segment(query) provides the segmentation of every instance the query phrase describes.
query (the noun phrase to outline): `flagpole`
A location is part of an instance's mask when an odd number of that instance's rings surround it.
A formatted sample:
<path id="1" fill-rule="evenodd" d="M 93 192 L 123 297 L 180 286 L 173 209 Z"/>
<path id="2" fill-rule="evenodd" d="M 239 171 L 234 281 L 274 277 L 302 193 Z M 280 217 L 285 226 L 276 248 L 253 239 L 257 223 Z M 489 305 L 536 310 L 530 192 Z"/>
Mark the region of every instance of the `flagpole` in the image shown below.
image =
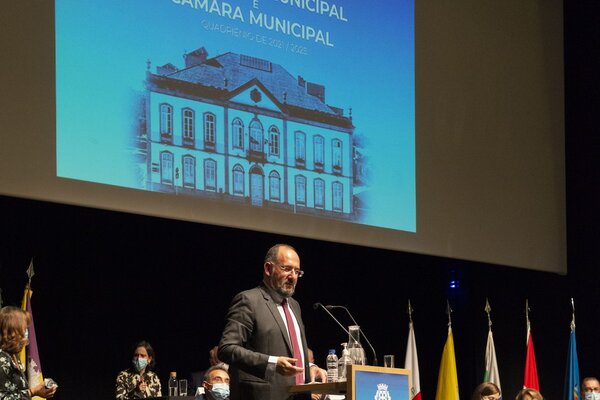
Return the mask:
<path id="1" fill-rule="evenodd" d="M 528 303 L 528 299 L 526 299 L 525 316 L 526 314 L 526 327 L 527 331 L 526 336 L 526 343 L 529 339 L 530 325 L 529 313 L 530 309 Z"/>
<path id="2" fill-rule="evenodd" d="M 571 298 L 572 312 L 572 319 L 571 324 L 570 326 L 572 331 L 575 331 L 575 311 L 574 300 L 575 299 Z"/>

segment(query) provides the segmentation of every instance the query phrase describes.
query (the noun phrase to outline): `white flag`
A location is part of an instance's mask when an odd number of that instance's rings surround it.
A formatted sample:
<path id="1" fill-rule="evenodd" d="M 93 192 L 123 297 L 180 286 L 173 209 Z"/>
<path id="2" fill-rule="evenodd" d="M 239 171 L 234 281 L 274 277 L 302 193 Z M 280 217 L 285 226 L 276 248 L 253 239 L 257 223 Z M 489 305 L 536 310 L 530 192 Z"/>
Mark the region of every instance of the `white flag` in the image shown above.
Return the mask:
<path id="1" fill-rule="evenodd" d="M 501 391 L 500 379 L 498 370 L 497 361 L 494 343 L 491 327 L 488 332 L 488 336 L 486 348 L 485 359 L 485 367 L 484 382 L 491 382 L 497 385 Z"/>
<path id="2" fill-rule="evenodd" d="M 413 324 L 411 321 L 409 324 L 409 332 L 406 352 L 405 363 L 405 369 L 409 369 L 411 372 L 411 382 L 409 382 L 410 394 L 410 400 L 421 400 L 420 382 L 418 360 L 415 336 L 414 331 Z"/>

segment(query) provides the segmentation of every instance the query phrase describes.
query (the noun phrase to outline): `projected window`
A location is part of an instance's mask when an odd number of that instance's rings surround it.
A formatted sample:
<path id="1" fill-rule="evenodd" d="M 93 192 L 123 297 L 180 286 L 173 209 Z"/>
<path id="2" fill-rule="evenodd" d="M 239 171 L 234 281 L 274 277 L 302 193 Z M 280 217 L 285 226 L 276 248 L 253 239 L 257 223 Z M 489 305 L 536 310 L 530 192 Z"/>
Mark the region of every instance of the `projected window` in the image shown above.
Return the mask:
<path id="1" fill-rule="evenodd" d="M 168 104 L 160 104 L 160 127 L 161 141 L 168 143 L 172 143 L 173 129 L 173 107 Z"/>
<path id="2" fill-rule="evenodd" d="M 244 195 L 244 169 L 238 164 L 233 167 L 233 193 L 236 195 Z"/>
<path id="3" fill-rule="evenodd" d="M 325 183 L 323 179 L 318 178 L 314 180 L 314 200 L 315 208 L 323 209 L 325 205 Z"/>
<path id="4" fill-rule="evenodd" d="M 160 165 L 161 183 L 165 184 L 169 184 L 169 185 L 173 183 L 173 153 L 166 151 L 162 152 L 160 158 L 161 162 Z"/>
<path id="5" fill-rule="evenodd" d="M 305 177 L 301 175 L 297 175 L 295 178 L 295 200 L 297 205 L 306 206 L 306 179 Z"/>
<path id="6" fill-rule="evenodd" d="M 187 188 L 195 188 L 195 158 L 190 155 L 185 155 L 183 158 L 183 186 Z"/>
<path id="7" fill-rule="evenodd" d="M 332 187 L 333 210 L 339 212 L 343 211 L 343 184 L 340 182 L 333 182 Z"/>
<path id="8" fill-rule="evenodd" d="M 316 135 L 313 139 L 314 155 L 314 168 L 318 170 L 323 170 L 324 162 L 324 137 L 320 135 Z"/>
<path id="9" fill-rule="evenodd" d="M 279 131 L 277 127 L 272 125 L 269 129 L 269 154 L 273 156 L 279 156 Z"/>
<path id="10" fill-rule="evenodd" d="M 205 190 L 214 191 L 216 190 L 217 180 L 216 161 L 211 159 L 204 160 L 204 186 Z"/>
<path id="11" fill-rule="evenodd" d="M 269 175 L 269 191 L 270 195 L 269 199 L 273 201 L 279 201 L 280 199 L 280 189 L 281 179 L 279 173 L 276 171 L 272 171 Z"/>
<path id="12" fill-rule="evenodd" d="M 195 114 L 193 110 L 189 108 L 185 108 L 182 110 L 183 130 L 182 128 L 183 134 L 183 145 L 187 147 L 194 147 L 194 120 Z"/>
<path id="13" fill-rule="evenodd" d="M 263 153 L 263 127 L 259 120 L 255 119 L 250 123 L 250 150 L 258 156 Z"/>
<path id="14" fill-rule="evenodd" d="M 304 166 L 306 157 L 306 136 L 304 132 L 299 131 L 295 133 L 295 156 L 296 164 L 300 166 Z"/>
<path id="15" fill-rule="evenodd" d="M 342 171 L 342 143 L 340 140 L 334 139 L 332 142 L 332 153 L 333 167 L 333 171 L 336 173 L 341 173 Z"/>
<path id="16" fill-rule="evenodd" d="M 232 140 L 233 146 L 234 148 L 243 149 L 244 145 L 243 138 L 243 130 L 244 126 L 242 120 L 239 118 L 235 118 L 232 123 Z"/>
<path id="17" fill-rule="evenodd" d="M 214 150 L 216 141 L 216 116 L 212 113 L 206 113 L 203 114 L 204 122 L 204 145 L 206 149 Z"/>
<path id="18" fill-rule="evenodd" d="M 263 186 L 264 188 L 264 179 L 262 170 L 259 166 L 254 166 L 250 172 L 250 192 L 251 204 L 255 206 L 262 206 L 264 197 Z"/>

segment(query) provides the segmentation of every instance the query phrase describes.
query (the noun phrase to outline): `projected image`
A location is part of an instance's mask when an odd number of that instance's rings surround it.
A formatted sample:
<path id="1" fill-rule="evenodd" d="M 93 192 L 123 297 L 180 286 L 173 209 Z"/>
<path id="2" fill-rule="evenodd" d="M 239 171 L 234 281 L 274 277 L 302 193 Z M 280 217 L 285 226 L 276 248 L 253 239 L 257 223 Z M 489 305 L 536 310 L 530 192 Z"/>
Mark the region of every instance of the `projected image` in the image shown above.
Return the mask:
<path id="1" fill-rule="evenodd" d="M 416 232 L 414 121 L 414 30 L 412 1 L 401 1 L 396 4 L 346 4 L 342 1 L 302 0 L 189 1 L 173 0 L 145 2 L 143 6 L 116 1 L 75 2 L 56 0 L 57 117 L 57 173 L 59 177 L 197 198 L 199 203 L 211 201 L 351 222 L 411 232 Z M 369 21 L 379 21 L 375 29 Z"/>

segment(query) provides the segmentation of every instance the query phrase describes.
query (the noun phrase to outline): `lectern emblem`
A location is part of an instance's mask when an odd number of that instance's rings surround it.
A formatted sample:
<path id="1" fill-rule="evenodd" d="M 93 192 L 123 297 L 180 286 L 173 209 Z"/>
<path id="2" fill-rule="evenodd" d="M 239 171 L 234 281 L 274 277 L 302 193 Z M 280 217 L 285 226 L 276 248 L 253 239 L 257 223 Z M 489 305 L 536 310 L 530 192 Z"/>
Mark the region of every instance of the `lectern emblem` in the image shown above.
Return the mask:
<path id="1" fill-rule="evenodd" d="M 374 397 L 374 400 L 392 400 L 392 398 L 388 390 L 388 385 L 382 383 L 377 385 L 377 391 Z"/>

